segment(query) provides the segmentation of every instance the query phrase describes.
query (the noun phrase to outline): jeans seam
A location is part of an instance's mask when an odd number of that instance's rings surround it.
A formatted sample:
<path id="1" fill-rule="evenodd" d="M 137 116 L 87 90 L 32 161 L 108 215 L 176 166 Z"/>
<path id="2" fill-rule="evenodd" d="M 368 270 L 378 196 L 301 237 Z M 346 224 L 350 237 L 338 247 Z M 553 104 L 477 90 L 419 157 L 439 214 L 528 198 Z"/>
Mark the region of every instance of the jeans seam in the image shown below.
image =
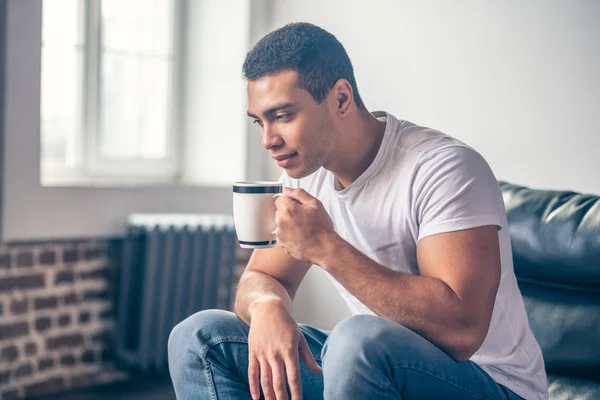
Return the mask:
<path id="1" fill-rule="evenodd" d="M 205 377 L 207 381 L 207 386 L 209 390 L 211 398 L 211 399 L 216 400 L 218 400 L 216 392 L 216 390 L 212 376 L 212 372 L 210 363 L 205 360 L 204 361 Z"/>
<path id="2" fill-rule="evenodd" d="M 247 343 L 247 340 L 238 336 L 224 336 L 220 337 L 214 338 L 205 343 L 201 348 L 199 354 L 196 354 L 187 347 L 187 352 L 192 354 L 195 356 L 200 358 L 204 365 L 205 376 L 210 394 L 212 400 L 218 400 L 214 383 L 212 376 L 211 363 L 207 359 L 207 354 L 210 349 L 216 345 L 224 342 Z"/>
<path id="3" fill-rule="evenodd" d="M 214 383 L 212 379 L 212 373 L 210 370 L 210 366 L 206 359 L 200 355 L 191 350 L 187 345 L 186 347 L 186 356 L 191 356 L 199 359 L 204 365 L 204 372 L 206 381 L 210 396 L 212 400 L 218 400 L 216 396 L 216 390 L 214 387 Z"/>
<path id="4" fill-rule="evenodd" d="M 473 395 L 480 399 L 491 400 L 495 400 L 469 389 L 464 388 L 441 377 L 433 373 L 424 370 L 420 368 L 407 366 L 396 365 L 391 367 L 394 369 L 408 369 L 423 373 L 444 382 L 445 383 L 455 387 L 460 390 L 464 391 Z M 390 384 L 388 388 L 392 388 L 394 384 Z"/>
<path id="5" fill-rule="evenodd" d="M 203 359 L 206 358 L 206 355 L 211 348 L 221 343 L 226 342 L 244 343 L 247 344 L 247 339 L 239 336 L 223 336 L 214 338 L 213 338 L 206 342 L 201 348 L 200 355 Z"/>

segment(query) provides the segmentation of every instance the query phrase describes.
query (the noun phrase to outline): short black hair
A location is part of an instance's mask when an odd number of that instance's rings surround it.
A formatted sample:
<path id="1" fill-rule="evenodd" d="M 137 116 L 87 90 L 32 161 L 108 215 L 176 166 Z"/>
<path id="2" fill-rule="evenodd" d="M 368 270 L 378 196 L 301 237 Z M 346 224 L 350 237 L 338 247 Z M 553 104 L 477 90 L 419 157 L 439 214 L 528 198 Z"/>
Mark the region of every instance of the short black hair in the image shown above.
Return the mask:
<path id="1" fill-rule="evenodd" d="M 243 66 L 243 77 L 250 81 L 288 69 L 296 71 L 299 77 L 298 82 L 299 87 L 308 91 L 317 103 L 321 104 L 338 79 L 346 79 L 351 85 L 357 107 L 362 110 L 364 106 L 359 94 L 351 62 L 344 48 L 334 35 L 319 27 L 309 23 L 300 22 L 288 24 L 264 36 L 247 54 Z"/>

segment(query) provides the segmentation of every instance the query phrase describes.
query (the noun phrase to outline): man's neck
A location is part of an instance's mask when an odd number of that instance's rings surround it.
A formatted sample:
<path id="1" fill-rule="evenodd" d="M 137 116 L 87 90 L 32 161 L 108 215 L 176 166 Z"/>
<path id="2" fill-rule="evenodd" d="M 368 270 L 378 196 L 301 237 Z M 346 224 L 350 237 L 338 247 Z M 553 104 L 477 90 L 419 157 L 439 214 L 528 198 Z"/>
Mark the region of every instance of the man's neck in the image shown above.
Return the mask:
<path id="1" fill-rule="evenodd" d="M 344 129 L 336 153 L 336 161 L 330 170 L 334 175 L 336 179 L 336 187 L 342 189 L 348 186 L 364 173 L 374 160 L 380 148 L 385 133 L 386 122 L 380 121 L 367 111 L 358 113 L 353 119 L 346 122 L 347 128 Z"/>

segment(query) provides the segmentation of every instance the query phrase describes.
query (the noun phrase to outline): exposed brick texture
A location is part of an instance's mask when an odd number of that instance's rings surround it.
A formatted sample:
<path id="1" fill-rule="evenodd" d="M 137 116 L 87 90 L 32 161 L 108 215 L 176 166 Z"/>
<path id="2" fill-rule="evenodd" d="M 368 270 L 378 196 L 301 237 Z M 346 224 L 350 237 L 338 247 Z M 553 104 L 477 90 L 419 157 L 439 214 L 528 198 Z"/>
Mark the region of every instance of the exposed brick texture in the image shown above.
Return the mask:
<path id="1" fill-rule="evenodd" d="M 103 258 L 106 254 L 105 250 L 100 248 L 89 248 L 85 250 L 85 259 L 88 260 L 94 260 Z"/>
<path id="2" fill-rule="evenodd" d="M 26 267 L 32 267 L 34 263 L 33 253 L 29 252 L 22 252 L 24 253 L 19 253 L 17 256 L 17 267 L 21 268 Z"/>
<path id="3" fill-rule="evenodd" d="M 15 322 L 17 323 L 0 324 L 0 340 L 10 339 L 15 338 L 22 337 L 28 335 L 30 331 L 29 326 L 27 322 Z"/>
<path id="4" fill-rule="evenodd" d="M 78 334 L 68 334 L 55 337 L 51 337 L 46 339 L 46 349 L 51 350 L 62 348 L 71 348 L 80 346 L 84 343 L 84 338 L 82 334 L 76 333 Z"/>
<path id="5" fill-rule="evenodd" d="M 44 266 L 52 265 L 56 264 L 56 255 L 55 251 L 49 250 L 45 250 L 47 251 L 43 251 L 40 255 L 40 265 L 46 265 Z"/>
<path id="6" fill-rule="evenodd" d="M 58 323 L 58 326 L 62 327 L 67 326 L 70 324 L 72 319 L 70 314 L 66 314 L 59 316 L 57 323 Z"/>
<path id="7" fill-rule="evenodd" d="M 77 262 L 79 258 L 79 255 L 77 249 L 65 249 L 63 252 L 63 263 L 70 263 Z"/>
<path id="8" fill-rule="evenodd" d="M 62 391 L 69 391 L 82 387 L 108 382 L 112 379 L 123 379 L 128 375 L 115 369 L 115 297 L 118 284 L 122 239 L 107 241 L 85 241 L 55 242 L 12 245 L 0 244 L 0 400 L 12 399 L 35 398 Z"/>
<path id="9" fill-rule="evenodd" d="M 76 359 L 73 355 L 69 354 L 65 354 L 60 357 L 60 364 L 64 366 L 71 366 L 75 364 L 76 363 Z"/>
<path id="10" fill-rule="evenodd" d="M 53 359 L 51 358 L 43 358 L 45 359 L 41 359 L 38 364 L 38 369 L 41 371 L 43 371 L 53 367 L 55 363 Z"/>
<path id="11" fill-rule="evenodd" d="M 51 309 L 56 308 L 58 304 L 58 297 L 56 296 L 49 296 L 45 297 L 39 297 L 35 298 L 34 307 L 36 310 Z"/>
<path id="12" fill-rule="evenodd" d="M 91 338 L 94 343 L 99 343 L 107 345 L 111 345 L 113 337 L 113 332 L 110 330 L 104 330 L 93 334 Z"/>
<path id="13" fill-rule="evenodd" d="M 24 298 L 20 300 L 14 299 L 11 302 L 11 313 L 16 314 L 22 314 L 27 312 L 29 307 L 29 300 L 28 298 Z"/>
<path id="14" fill-rule="evenodd" d="M 51 327 L 52 323 L 52 321 L 50 317 L 41 317 L 36 319 L 35 324 L 36 330 L 39 332 L 43 332 L 47 330 Z"/>
<path id="15" fill-rule="evenodd" d="M 15 345 L 11 345 L 9 346 L 1 349 L 0 352 L 0 362 L 13 362 L 18 359 L 19 353 L 18 349 Z"/>
<path id="16" fill-rule="evenodd" d="M 82 362 L 86 364 L 91 363 L 92 363 L 96 360 L 96 356 L 94 351 L 92 350 L 87 350 L 82 353 Z"/>
<path id="17" fill-rule="evenodd" d="M 83 385 L 93 385 L 109 381 L 117 376 L 124 377 L 124 373 L 115 373 L 113 344 L 105 345 L 103 337 L 94 342 L 91 337 L 105 331 L 106 338 L 114 338 L 114 313 L 108 311 L 102 320 L 98 315 L 107 310 L 114 310 L 112 292 L 116 284 L 110 271 L 116 267 L 108 261 L 106 247 L 110 242 L 70 242 L 9 246 L 0 244 L 0 400 L 37 397 L 59 391 L 75 389 Z M 106 351 L 106 358 L 102 359 L 102 353 Z"/>
<path id="18" fill-rule="evenodd" d="M 15 376 L 16 378 L 20 378 L 32 375 L 33 373 L 33 367 L 31 363 L 25 363 L 27 364 L 20 365 L 15 371 Z"/>
<path id="19" fill-rule="evenodd" d="M 65 377 L 54 377 L 35 384 L 25 386 L 25 397 L 31 397 L 43 395 L 49 393 L 53 393 L 65 388 Z"/>
<path id="20" fill-rule="evenodd" d="M 103 300 L 107 300 L 110 298 L 109 291 L 107 290 L 89 290 L 84 293 L 84 300 L 87 301 Z"/>
<path id="21" fill-rule="evenodd" d="M 72 292 L 67 294 L 63 297 L 63 301 L 65 305 L 70 305 L 77 304 L 79 303 L 79 299 L 78 295 L 74 292 Z"/>
<path id="22" fill-rule="evenodd" d="M 73 271 L 71 270 L 64 270 L 66 271 L 62 271 L 58 272 L 55 278 L 55 285 L 57 285 L 67 283 L 73 283 L 75 279 L 75 275 Z"/>
<path id="23" fill-rule="evenodd" d="M 0 269 L 8 269 L 10 268 L 12 263 L 12 259 L 11 254 L 3 253 L 4 254 L 0 254 Z"/>
<path id="24" fill-rule="evenodd" d="M 27 356 L 31 356 L 37 354 L 38 347 L 36 343 L 34 342 L 30 342 L 25 344 L 24 349 L 25 353 Z"/>
<path id="25" fill-rule="evenodd" d="M 82 271 L 80 274 L 80 278 L 85 280 L 96 279 L 101 279 L 106 280 L 110 278 L 111 276 L 111 269 L 107 267 L 104 267 L 96 269 L 89 271 Z"/>
<path id="26" fill-rule="evenodd" d="M 35 274 L 30 274 L 26 275 L 14 276 L 0 277 L 0 292 L 6 292 L 16 290 L 23 290 L 43 288 L 44 286 L 44 275 L 40 273 Z"/>
<path id="27" fill-rule="evenodd" d="M 84 325 L 88 324 L 91 320 L 91 313 L 87 311 L 86 311 L 79 313 L 79 324 Z"/>

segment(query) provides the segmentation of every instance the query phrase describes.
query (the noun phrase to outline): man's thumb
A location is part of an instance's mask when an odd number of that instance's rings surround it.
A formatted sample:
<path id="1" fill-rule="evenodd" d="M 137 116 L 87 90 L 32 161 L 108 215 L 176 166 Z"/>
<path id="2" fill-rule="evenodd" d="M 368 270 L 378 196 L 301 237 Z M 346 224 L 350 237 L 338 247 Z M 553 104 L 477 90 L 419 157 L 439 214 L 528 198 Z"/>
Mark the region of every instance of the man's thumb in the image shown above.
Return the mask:
<path id="1" fill-rule="evenodd" d="M 313 372 L 318 374 L 322 373 L 322 369 L 317 363 L 314 358 L 303 335 L 302 335 L 300 340 L 299 347 L 299 355 L 302 360 L 309 370 Z"/>

